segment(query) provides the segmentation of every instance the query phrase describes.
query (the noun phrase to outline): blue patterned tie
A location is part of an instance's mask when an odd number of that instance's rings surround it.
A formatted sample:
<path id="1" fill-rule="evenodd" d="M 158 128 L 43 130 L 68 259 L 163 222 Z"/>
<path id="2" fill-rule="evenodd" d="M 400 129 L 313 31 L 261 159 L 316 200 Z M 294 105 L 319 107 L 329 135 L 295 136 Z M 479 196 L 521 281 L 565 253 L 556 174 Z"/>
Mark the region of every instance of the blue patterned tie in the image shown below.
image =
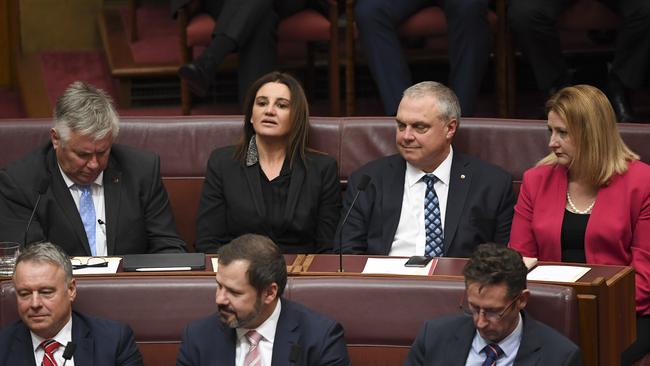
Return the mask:
<path id="1" fill-rule="evenodd" d="M 486 357 L 485 361 L 483 362 L 482 366 L 495 366 L 498 360 L 504 353 L 502 349 L 496 344 L 489 344 L 481 350 L 485 353 Z"/>
<path id="2" fill-rule="evenodd" d="M 96 245 L 95 241 L 96 225 L 97 223 L 94 205 L 92 195 L 91 185 L 77 185 L 81 191 L 79 206 L 80 215 L 85 229 L 89 245 L 91 250 L 91 255 L 96 256 Z"/>
<path id="3" fill-rule="evenodd" d="M 426 256 L 437 257 L 443 255 L 444 244 L 443 243 L 444 236 L 443 232 L 439 202 L 437 195 L 434 189 L 434 185 L 438 178 L 431 174 L 427 174 L 422 178 L 427 185 L 425 196 L 424 209 L 426 234 L 425 253 Z"/>

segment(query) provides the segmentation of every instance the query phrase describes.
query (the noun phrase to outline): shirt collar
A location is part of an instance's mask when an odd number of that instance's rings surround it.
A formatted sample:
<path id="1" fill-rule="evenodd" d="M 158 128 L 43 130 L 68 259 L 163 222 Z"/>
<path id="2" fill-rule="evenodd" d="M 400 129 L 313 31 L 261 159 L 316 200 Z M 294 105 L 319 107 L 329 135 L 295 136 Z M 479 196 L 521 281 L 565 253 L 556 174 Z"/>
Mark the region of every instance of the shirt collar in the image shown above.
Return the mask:
<path id="1" fill-rule="evenodd" d="M 52 338 L 64 347 L 68 344 L 68 342 L 72 341 L 72 315 L 69 320 L 59 332 L 59 333 Z M 46 340 L 46 339 L 39 336 L 34 333 L 30 330 L 31 339 L 32 341 L 33 351 L 35 352 L 42 342 Z"/>
<path id="2" fill-rule="evenodd" d="M 65 183 L 66 183 L 66 187 L 69 189 L 76 185 L 67 175 L 62 169 L 60 165 L 60 164 L 57 163 L 60 171 Z M 98 176 L 93 183 L 94 184 L 100 186 L 104 185 L 103 184 L 103 170 Z"/>
<path id="3" fill-rule="evenodd" d="M 504 358 L 518 351 L 521 341 L 522 334 L 523 330 L 523 319 L 520 312 L 518 315 L 518 323 L 514 330 L 506 337 L 497 344 L 502 349 L 504 353 Z M 474 350 L 478 355 L 484 347 L 492 343 L 487 341 L 481 337 L 477 329 L 475 341 L 471 343 Z"/>
<path id="4" fill-rule="evenodd" d="M 439 181 L 446 185 L 448 185 L 450 181 L 451 167 L 453 156 L 453 147 L 450 146 L 450 150 L 447 156 L 432 173 L 426 173 L 410 164 L 407 160 L 406 165 L 406 169 L 405 178 L 408 185 L 410 187 L 421 181 L 422 177 L 427 174 L 432 174 L 436 176 Z"/>
<path id="5" fill-rule="evenodd" d="M 278 300 L 276 304 L 275 308 L 271 315 L 259 326 L 255 329 L 258 333 L 262 335 L 263 339 L 272 343 L 274 342 L 275 334 L 281 310 L 281 300 Z M 240 328 L 236 328 L 237 336 L 238 340 L 241 341 L 241 338 L 252 329 Z"/>

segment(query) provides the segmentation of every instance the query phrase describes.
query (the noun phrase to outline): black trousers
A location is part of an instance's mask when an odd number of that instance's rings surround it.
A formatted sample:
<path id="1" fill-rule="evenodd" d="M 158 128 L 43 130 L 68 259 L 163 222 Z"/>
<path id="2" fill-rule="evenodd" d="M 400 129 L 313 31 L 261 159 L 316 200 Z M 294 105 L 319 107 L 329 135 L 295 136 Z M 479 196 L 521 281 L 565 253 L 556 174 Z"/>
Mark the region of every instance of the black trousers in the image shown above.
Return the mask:
<path id="1" fill-rule="evenodd" d="M 378 87 L 385 111 L 389 115 L 395 115 L 404 90 L 412 84 L 411 74 L 401 48 L 397 30 L 400 25 L 409 17 L 426 6 L 437 5 L 443 7 L 447 20 L 450 70 L 449 83 L 459 99 L 463 115 L 470 116 L 474 114 L 477 98 L 488 60 L 491 34 L 487 17 L 489 0 L 357 0 L 355 15 L 359 32 L 360 42 L 366 57 L 370 71 Z"/>
<path id="2" fill-rule="evenodd" d="M 225 35 L 236 43 L 238 55 L 238 83 L 240 102 L 252 83 L 265 74 L 274 70 L 277 63 L 277 29 L 279 21 L 309 7 L 321 10 L 324 6 L 321 0 L 205 0 L 203 5 L 205 10 L 215 19 L 216 23 L 213 35 Z"/>
<path id="3" fill-rule="evenodd" d="M 637 341 L 634 343 L 623 352 L 621 356 L 621 366 L 631 366 L 636 361 L 640 359 L 646 354 L 650 353 L 650 315 L 642 316 L 637 314 Z"/>
<path id="4" fill-rule="evenodd" d="M 540 89 L 547 90 L 559 84 L 566 77 L 568 70 L 562 55 L 559 36 L 556 25 L 560 15 L 575 0 L 509 0 L 508 20 L 518 43 L 531 65 Z M 612 65 L 611 72 L 618 76 L 626 87 L 637 88 L 641 86 L 647 71 L 650 52 L 650 0 L 600 0 L 620 15 L 623 21 L 619 30 L 614 59 Z"/>

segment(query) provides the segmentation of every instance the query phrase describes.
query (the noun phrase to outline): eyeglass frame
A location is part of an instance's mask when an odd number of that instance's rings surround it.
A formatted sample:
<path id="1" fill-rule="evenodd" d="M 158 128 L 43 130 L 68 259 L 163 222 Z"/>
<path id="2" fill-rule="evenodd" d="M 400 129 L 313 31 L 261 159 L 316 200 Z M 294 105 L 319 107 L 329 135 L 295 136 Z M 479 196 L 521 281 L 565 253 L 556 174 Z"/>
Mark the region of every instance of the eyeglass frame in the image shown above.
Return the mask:
<path id="1" fill-rule="evenodd" d="M 503 310 L 499 312 L 491 311 L 486 311 L 480 307 L 477 312 L 474 310 L 472 305 L 467 300 L 467 295 L 463 294 L 459 304 L 459 310 L 465 314 L 465 315 L 474 317 L 479 315 L 482 313 L 486 320 L 493 321 L 493 322 L 501 320 L 504 316 L 523 294 L 521 291 L 517 296 L 515 296 L 512 300 Z"/>
<path id="2" fill-rule="evenodd" d="M 99 257 L 89 257 L 85 260 L 85 264 L 81 259 L 77 258 L 72 258 L 70 259 L 73 271 L 74 270 L 75 270 L 87 268 L 93 268 L 106 267 L 108 266 L 108 262 L 105 258 Z M 98 260 L 102 262 L 88 264 L 94 260 Z M 79 262 L 79 264 L 74 264 L 75 260 Z"/>

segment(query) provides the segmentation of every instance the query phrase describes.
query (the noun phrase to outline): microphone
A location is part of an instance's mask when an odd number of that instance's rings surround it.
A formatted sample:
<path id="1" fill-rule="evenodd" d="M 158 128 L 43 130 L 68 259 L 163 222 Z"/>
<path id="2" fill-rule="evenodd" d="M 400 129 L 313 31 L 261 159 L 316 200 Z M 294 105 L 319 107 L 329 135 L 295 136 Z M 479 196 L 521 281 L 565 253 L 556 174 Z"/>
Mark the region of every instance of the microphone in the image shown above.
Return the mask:
<path id="1" fill-rule="evenodd" d="M 68 342 L 65 348 L 62 356 L 64 360 L 64 362 L 62 366 L 65 366 L 66 362 L 71 359 L 73 355 L 76 348 L 76 344 L 74 342 L 70 341 L 71 342 Z"/>
<path id="2" fill-rule="evenodd" d="M 47 190 L 49 186 L 49 178 L 43 178 L 40 182 L 37 190 L 38 194 L 35 204 L 30 216 L 24 233 L 23 248 L 27 246 L 27 241 L 28 231 L 32 222 L 36 212 L 42 196 Z"/>
<path id="3" fill-rule="evenodd" d="M 364 174 L 361 177 L 359 182 L 356 187 L 357 191 L 350 206 L 347 211 L 343 219 L 338 226 L 337 231 L 335 237 L 339 237 L 339 272 L 344 272 L 343 267 L 342 239 L 342 229 L 346 222 L 361 192 L 364 192 L 371 180 L 369 176 Z"/>
<path id="4" fill-rule="evenodd" d="M 293 344 L 291 347 L 289 358 L 290 365 L 293 366 L 298 364 L 300 360 L 301 352 L 301 346 L 297 344 Z"/>

